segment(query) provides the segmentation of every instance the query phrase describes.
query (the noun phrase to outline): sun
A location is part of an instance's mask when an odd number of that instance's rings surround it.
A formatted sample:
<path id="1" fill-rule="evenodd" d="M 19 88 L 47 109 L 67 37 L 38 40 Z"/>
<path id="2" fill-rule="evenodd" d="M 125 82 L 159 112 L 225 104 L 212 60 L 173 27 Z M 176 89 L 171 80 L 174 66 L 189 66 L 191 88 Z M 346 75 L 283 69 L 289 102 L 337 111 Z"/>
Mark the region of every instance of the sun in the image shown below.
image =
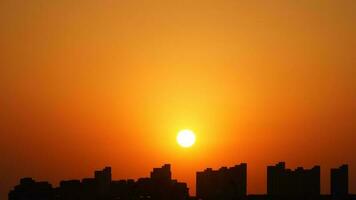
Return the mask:
<path id="1" fill-rule="evenodd" d="M 194 145 L 196 138 L 194 132 L 190 130 L 185 129 L 178 132 L 177 139 L 177 143 L 182 147 L 187 148 L 192 146 L 193 145 Z"/>

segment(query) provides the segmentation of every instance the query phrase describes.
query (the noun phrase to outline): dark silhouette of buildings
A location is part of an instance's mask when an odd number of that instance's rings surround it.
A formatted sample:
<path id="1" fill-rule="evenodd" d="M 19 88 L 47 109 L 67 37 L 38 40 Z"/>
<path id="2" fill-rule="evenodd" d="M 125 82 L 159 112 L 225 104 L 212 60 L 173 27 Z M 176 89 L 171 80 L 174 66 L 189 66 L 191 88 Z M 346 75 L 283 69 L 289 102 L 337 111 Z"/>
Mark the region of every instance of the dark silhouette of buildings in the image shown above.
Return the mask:
<path id="1" fill-rule="evenodd" d="M 305 197 L 316 196 L 320 196 L 320 166 L 316 166 L 311 169 L 303 169 L 301 166 L 294 170 L 288 169 L 285 168 L 285 162 L 281 162 L 276 165 L 267 167 L 267 191 L 268 195 L 275 196 L 298 196 Z"/>
<path id="2" fill-rule="evenodd" d="M 149 177 L 143 178 L 136 180 L 112 180 L 111 170 L 110 166 L 94 172 L 94 178 L 85 178 L 81 180 L 69 180 L 61 181 L 58 187 L 53 187 L 49 182 L 38 182 L 30 178 L 24 178 L 20 179 L 20 183 L 11 190 L 8 195 L 8 200 L 356 200 L 356 196 L 348 194 L 348 166 L 344 165 L 335 169 L 331 169 L 331 195 L 320 195 L 320 167 L 317 166 L 311 169 L 304 169 L 300 167 L 294 170 L 286 169 L 284 161 L 274 166 L 267 166 L 267 195 L 247 195 L 247 164 L 243 163 L 230 168 L 223 167 L 218 170 L 213 170 L 210 168 L 196 174 L 196 197 L 190 197 L 186 183 L 182 183 L 172 179 L 171 168 L 169 164 L 164 165 L 160 168 L 154 168 L 151 172 Z"/>
<path id="3" fill-rule="evenodd" d="M 179 200 L 188 199 L 189 197 L 189 192 L 186 184 L 184 183 L 180 183 L 175 180 L 171 180 L 171 173 L 170 166 L 171 165 L 167 164 L 160 168 L 154 168 L 150 175 L 150 179 L 146 179 L 146 185 L 148 182 L 148 185 L 152 187 L 151 189 L 151 193 L 154 194 L 153 198 L 156 199 L 181 199 Z M 142 179 L 141 182 L 145 182 Z"/>
<path id="4" fill-rule="evenodd" d="M 166 164 L 160 168 L 154 168 L 152 172 L 150 174 L 151 179 L 155 181 L 161 182 L 165 182 L 166 181 L 171 180 L 171 176 L 170 165 L 168 164 Z"/>
<path id="5" fill-rule="evenodd" d="M 186 184 L 171 179 L 171 172 L 170 165 L 166 164 L 161 168 L 154 168 L 149 178 L 141 178 L 136 181 L 132 180 L 126 180 L 112 181 L 111 174 L 111 168 L 107 167 L 99 171 L 95 171 L 94 178 L 85 178 L 81 180 L 73 180 L 61 181 L 58 188 L 53 188 L 48 182 L 37 182 L 30 178 L 21 179 L 20 184 L 16 186 L 13 190 L 8 193 L 9 200 L 137 200 L 153 199 L 156 200 L 185 200 L 189 199 L 189 192 Z"/>
<path id="6" fill-rule="evenodd" d="M 230 168 L 223 167 L 216 171 L 209 168 L 201 172 L 197 172 L 196 177 L 196 195 L 198 199 L 210 200 L 215 199 L 228 199 L 226 200 L 238 199 L 246 195 L 247 191 L 247 164 L 243 163 Z"/>
<path id="7" fill-rule="evenodd" d="M 338 197 L 347 196 L 348 194 L 348 165 L 343 165 L 340 167 L 331 169 L 331 174 L 330 178 L 331 182 L 331 195 L 334 197 Z"/>
<path id="8" fill-rule="evenodd" d="M 37 182 L 31 178 L 22 178 L 19 185 L 15 186 L 14 190 L 10 191 L 9 196 L 9 200 L 42 200 L 53 199 L 54 195 L 52 185 L 47 182 Z"/>
<path id="9" fill-rule="evenodd" d="M 111 168 L 110 167 L 106 167 L 102 170 L 96 171 L 94 172 L 95 180 L 97 184 L 97 188 L 99 196 L 108 198 L 107 194 L 110 194 L 110 185 L 112 181 L 111 170 Z"/>

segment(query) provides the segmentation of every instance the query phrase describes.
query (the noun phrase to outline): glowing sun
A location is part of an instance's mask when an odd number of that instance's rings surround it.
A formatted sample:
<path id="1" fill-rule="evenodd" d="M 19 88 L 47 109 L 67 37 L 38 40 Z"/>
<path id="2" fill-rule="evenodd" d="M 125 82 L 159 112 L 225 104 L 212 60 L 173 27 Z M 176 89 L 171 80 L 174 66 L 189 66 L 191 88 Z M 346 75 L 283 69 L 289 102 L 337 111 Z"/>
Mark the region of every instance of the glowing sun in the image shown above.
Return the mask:
<path id="1" fill-rule="evenodd" d="M 182 130 L 178 132 L 177 139 L 177 143 L 182 147 L 187 148 L 192 146 L 193 145 L 194 145 L 196 138 L 194 132 L 190 130 Z"/>

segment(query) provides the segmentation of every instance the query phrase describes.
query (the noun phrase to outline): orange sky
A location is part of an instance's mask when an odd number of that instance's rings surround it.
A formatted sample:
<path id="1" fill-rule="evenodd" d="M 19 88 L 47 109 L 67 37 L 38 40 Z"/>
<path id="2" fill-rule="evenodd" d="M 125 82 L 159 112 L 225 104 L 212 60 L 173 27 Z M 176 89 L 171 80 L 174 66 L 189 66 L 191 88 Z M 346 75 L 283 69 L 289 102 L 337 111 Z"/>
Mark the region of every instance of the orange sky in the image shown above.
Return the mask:
<path id="1" fill-rule="evenodd" d="M 240 162 L 248 162 L 248 193 L 266 193 L 266 165 L 285 159 L 289 167 L 300 165 L 307 167 L 317 164 L 322 165 L 322 193 L 329 192 L 329 168 L 345 163 L 350 163 L 350 191 L 356 192 L 356 160 L 354 155 L 356 138 L 356 25 L 356 3 L 352 0 L 326 1 L 294 0 L 266 1 L 250 0 L 246 1 L 226 0 L 77 0 L 49 1 L 1 0 L 0 6 L 0 197 L 4 199 L 10 187 L 16 184 L 20 177 L 31 176 L 40 180 L 49 180 L 56 185 L 59 180 L 92 176 L 92 171 L 107 165 L 112 165 L 114 179 L 148 176 L 150 169 L 171 162 L 174 177 L 187 182 L 194 195 L 195 171 L 210 167 L 230 166 Z M 197 132 L 197 143 L 193 148 L 183 149 L 176 145 L 175 137 L 178 130 L 188 128 Z"/>

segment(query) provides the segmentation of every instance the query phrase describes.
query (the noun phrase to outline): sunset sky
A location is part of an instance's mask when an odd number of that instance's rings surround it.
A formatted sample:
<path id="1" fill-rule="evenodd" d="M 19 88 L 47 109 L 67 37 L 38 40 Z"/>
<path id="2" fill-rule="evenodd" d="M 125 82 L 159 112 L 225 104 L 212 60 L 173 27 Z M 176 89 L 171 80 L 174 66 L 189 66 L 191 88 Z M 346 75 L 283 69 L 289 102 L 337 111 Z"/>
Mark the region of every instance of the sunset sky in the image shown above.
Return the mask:
<path id="1" fill-rule="evenodd" d="M 150 169 L 171 162 L 174 178 L 188 183 L 191 194 L 195 194 L 195 171 L 210 167 L 230 166 L 243 162 L 248 162 L 248 193 L 266 193 L 266 166 L 284 160 L 288 167 L 321 165 L 322 193 L 329 193 L 329 169 L 344 163 L 350 164 L 350 192 L 356 192 L 356 0 L 275 0 L 270 1 L 254 0 L 146 0 L 0 0 L 0 199 L 6 198 L 8 190 L 17 183 L 20 177 L 30 176 L 38 180 L 47 180 L 57 186 L 59 180 L 92 177 L 92 171 L 108 165 L 112 166 L 114 179 L 138 178 L 149 175 Z M 177 131 L 191 128 L 196 134 L 196 144 L 190 148 L 183 148 L 176 144 Z"/>

